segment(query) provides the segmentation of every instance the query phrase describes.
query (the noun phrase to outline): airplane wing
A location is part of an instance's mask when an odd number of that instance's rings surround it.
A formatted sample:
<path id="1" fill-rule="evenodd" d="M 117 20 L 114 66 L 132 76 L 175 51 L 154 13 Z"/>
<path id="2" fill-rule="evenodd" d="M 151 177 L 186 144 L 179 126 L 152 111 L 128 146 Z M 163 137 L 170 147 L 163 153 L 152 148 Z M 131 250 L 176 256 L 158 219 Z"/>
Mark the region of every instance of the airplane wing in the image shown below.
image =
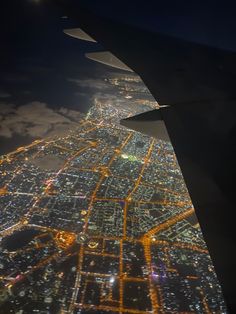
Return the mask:
<path id="1" fill-rule="evenodd" d="M 173 145 L 192 200 L 219 279 L 221 283 L 228 308 L 234 313 L 236 308 L 235 281 L 235 270 L 236 260 L 234 252 L 235 246 L 234 226 L 235 222 L 233 218 L 235 209 L 234 202 L 235 157 L 236 113 L 235 101 L 236 97 L 236 53 L 225 51 L 170 37 L 166 35 L 141 30 L 96 16 L 82 7 L 75 10 L 74 6 L 75 2 L 61 1 L 65 6 L 68 15 L 77 19 L 79 25 L 84 31 L 101 44 L 124 65 L 138 74 L 142 79 L 154 97 L 163 108 L 152 112 L 123 120 L 121 123 L 129 127 L 158 138 L 157 129 L 152 126 L 164 120 L 170 138 Z M 106 56 L 107 64 L 113 59 Z"/>

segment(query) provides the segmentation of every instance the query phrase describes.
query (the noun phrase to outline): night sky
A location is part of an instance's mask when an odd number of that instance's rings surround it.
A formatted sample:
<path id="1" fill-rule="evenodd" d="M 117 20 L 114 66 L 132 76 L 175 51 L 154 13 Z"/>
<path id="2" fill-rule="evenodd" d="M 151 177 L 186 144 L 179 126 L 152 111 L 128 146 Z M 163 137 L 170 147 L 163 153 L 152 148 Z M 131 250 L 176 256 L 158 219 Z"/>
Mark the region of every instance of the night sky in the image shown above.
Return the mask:
<path id="1" fill-rule="evenodd" d="M 0 86 L 0 114 L 1 119 L 0 136 L 0 154 L 4 154 L 21 145 L 29 143 L 34 139 L 46 135 L 52 123 L 63 123 L 63 118 L 57 116 L 59 109 L 86 112 L 91 104 L 91 97 L 104 72 L 104 67 L 92 62 L 84 57 L 84 53 L 103 49 L 98 44 L 88 43 L 73 39 L 63 34 L 63 29 L 68 28 L 79 27 L 77 22 L 64 17 L 64 12 L 54 4 L 54 1 L 34 0 L 13 0 L 4 3 L 1 17 Z M 236 44 L 234 40 L 236 24 L 231 8 L 226 6 L 221 7 L 204 2 L 204 4 L 189 1 L 188 4 L 178 1 L 171 5 L 168 1 L 163 4 L 149 1 L 148 5 L 145 1 L 138 3 L 121 1 L 117 2 L 105 1 L 83 1 L 90 10 L 104 16 L 145 29 L 167 33 L 181 38 L 227 49 L 236 50 Z M 44 116 L 44 126 L 41 122 L 37 129 L 34 125 L 39 116 Z M 107 67 L 108 75 L 113 71 Z M 86 84 L 80 84 L 85 80 Z M 3 124 L 8 126 L 3 128 Z"/>
<path id="2" fill-rule="evenodd" d="M 96 87 L 100 79 L 100 66 L 86 59 L 84 53 L 99 49 L 99 45 L 90 44 L 70 38 L 63 33 L 63 29 L 76 26 L 74 21 L 62 18 L 62 13 L 54 6 L 33 1 L 14 1 L 5 6 L 6 11 L 2 24 L 3 39 L 0 62 L 0 113 L 3 118 L 0 129 L 0 154 L 4 154 L 21 145 L 29 143 L 34 139 L 46 135 L 51 124 L 64 124 L 63 117 L 56 113 L 62 108 L 64 110 L 86 112 L 90 106 L 91 86 Z M 86 80 L 87 86 L 80 87 L 80 82 Z M 34 126 L 39 122 L 38 128 Z"/>

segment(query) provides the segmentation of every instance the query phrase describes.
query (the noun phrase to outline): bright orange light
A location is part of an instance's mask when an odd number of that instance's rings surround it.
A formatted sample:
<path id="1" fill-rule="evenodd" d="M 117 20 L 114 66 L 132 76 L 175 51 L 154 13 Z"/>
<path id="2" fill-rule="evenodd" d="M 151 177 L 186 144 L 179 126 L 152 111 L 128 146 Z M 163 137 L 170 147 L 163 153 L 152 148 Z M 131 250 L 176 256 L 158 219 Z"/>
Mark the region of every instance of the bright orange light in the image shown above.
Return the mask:
<path id="1" fill-rule="evenodd" d="M 88 247 L 91 249 L 94 249 L 98 247 L 99 243 L 98 241 L 91 241 L 88 243 Z"/>
<path id="2" fill-rule="evenodd" d="M 6 187 L 2 187 L 1 189 L 0 187 L 0 195 L 4 195 L 8 193 L 8 192 Z"/>
<path id="3" fill-rule="evenodd" d="M 70 246 L 74 243 L 75 239 L 75 235 L 72 233 L 61 231 L 62 232 L 58 232 L 55 237 L 55 240 L 58 246 L 59 247 L 64 249 Z"/>

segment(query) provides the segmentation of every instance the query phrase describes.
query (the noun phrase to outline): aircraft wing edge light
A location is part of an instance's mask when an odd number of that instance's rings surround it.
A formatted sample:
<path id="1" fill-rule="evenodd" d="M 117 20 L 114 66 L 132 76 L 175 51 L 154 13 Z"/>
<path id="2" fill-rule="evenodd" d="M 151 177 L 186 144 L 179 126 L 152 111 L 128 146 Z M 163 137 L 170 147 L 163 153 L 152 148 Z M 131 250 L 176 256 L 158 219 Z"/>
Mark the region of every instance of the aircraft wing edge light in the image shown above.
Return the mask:
<path id="1" fill-rule="evenodd" d="M 65 34 L 77 39 L 78 39 L 91 42 L 98 42 L 95 40 L 85 32 L 82 29 L 78 28 L 72 28 L 70 29 L 66 29 L 62 31 L 65 33 Z"/>
<path id="2" fill-rule="evenodd" d="M 85 55 L 87 58 L 100 63 L 111 66 L 112 67 L 127 71 L 132 72 L 134 71 L 130 68 L 124 63 L 109 51 L 101 51 L 103 52 L 98 52 L 86 53 Z"/>

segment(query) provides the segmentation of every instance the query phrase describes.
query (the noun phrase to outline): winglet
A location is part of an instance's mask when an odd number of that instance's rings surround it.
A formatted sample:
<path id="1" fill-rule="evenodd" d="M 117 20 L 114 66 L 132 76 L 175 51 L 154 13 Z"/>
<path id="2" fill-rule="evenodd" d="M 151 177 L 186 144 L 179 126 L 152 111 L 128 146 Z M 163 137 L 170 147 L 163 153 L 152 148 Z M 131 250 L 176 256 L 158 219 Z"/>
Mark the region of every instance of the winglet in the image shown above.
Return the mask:
<path id="1" fill-rule="evenodd" d="M 92 42 L 96 42 L 95 40 L 81 29 L 79 28 L 75 28 L 71 29 L 65 29 L 63 32 L 68 35 L 77 39 L 80 39 L 86 41 Z"/>
<path id="2" fill-rule="evenodd" d="M 103 51 L 101 52 L 97 52 L 87 53 L 85 56 L 90 59 L 94 61 L 100 62 L 100 63 L 104 64 L 123 70 L 131 72 L 133 72 L 134 71 L 130 68 L 124 63 L 110 52 L 108 51 Z"/>
<path id="3" fill-rule="evenodd" d="M 170 141 L 170 140 L 164 121 L 162 120 L 161 111 L 158 109 L 150 111 L 140 114 L 124 119 L 120 120 L 120 124 L 128 128 L 150 136 L 153 137 L 166 141 Z"/>

